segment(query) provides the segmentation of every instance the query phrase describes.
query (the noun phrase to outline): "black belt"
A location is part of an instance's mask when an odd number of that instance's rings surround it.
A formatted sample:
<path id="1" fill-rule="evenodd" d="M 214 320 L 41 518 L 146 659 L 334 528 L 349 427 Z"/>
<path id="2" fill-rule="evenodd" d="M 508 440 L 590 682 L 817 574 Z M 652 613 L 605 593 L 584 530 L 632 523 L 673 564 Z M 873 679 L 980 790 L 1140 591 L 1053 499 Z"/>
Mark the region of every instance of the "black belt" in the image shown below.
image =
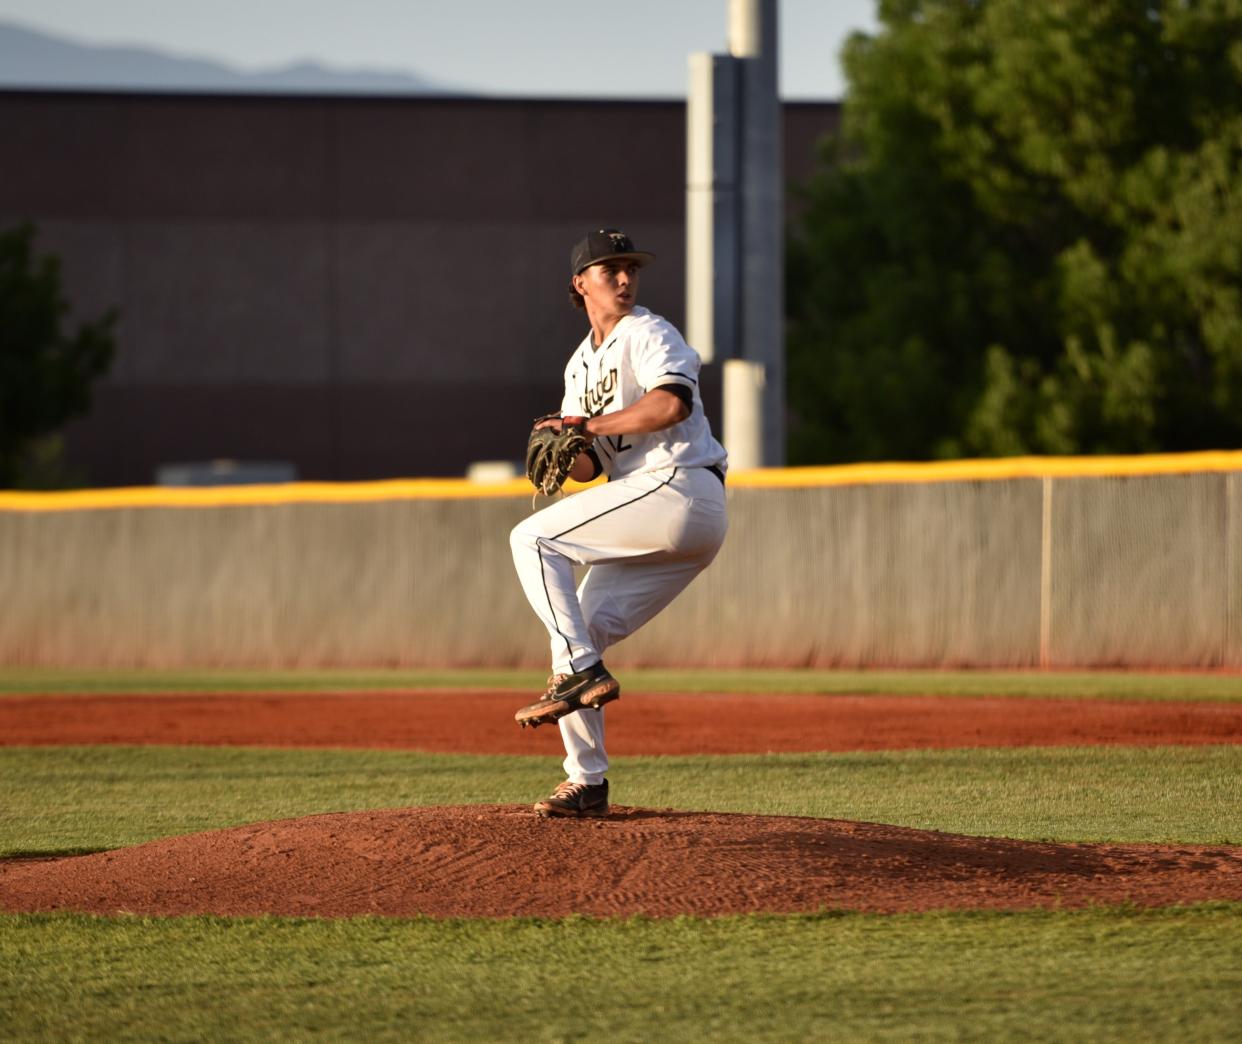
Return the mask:
<path id="1" fill-rule="evenodd" d="M 722 485 L 725 483 L 725 475 L 719 466 L 711 465 L 706 468 L 718 478 Z"/>

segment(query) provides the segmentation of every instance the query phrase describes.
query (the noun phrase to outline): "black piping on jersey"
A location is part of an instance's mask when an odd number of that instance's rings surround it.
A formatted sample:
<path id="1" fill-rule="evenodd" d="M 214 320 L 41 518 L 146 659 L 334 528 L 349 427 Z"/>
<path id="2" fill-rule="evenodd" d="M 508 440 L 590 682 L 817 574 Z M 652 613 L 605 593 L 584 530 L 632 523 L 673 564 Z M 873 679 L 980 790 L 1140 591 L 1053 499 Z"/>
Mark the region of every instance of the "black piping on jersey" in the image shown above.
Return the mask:
<path id="1" fill-rule="evenodd" d="M 597 449 L 606 448 L 609 464 L 616 460 L 616 450 L 608 440 L 609 436 L 601 436 L 592 442 L 592 448 Z"/>
<path id="2" fill-rule="evenodd" d="M 674 371 L 670 371 L 660 375 L 657 379 L 669 376 L 677 377 L 685 380 L 689 380 L 692 383 L 697 385 L 697 381 L 694 377 Z"/>
<path id="3" fill-rule="evenodd" d="M 675 383 L 666 383 L 657 386 L 654 390 L 660 390 L 665 391 L 675 396 L 687 410 L 687 415 L 693 412 L 693 393 L 691 389 L 684 385 Z"/>

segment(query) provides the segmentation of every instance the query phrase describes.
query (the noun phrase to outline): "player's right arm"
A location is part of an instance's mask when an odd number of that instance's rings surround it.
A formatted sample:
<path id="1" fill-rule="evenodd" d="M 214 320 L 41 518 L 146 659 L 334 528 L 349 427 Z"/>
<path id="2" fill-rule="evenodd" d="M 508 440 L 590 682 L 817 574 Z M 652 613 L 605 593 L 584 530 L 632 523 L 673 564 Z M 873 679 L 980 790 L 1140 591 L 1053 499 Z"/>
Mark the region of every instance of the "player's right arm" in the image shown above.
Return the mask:
<path id="1" fill-rule="evenodd" d="M 637 435 L 661 431 L 683 421 L 689 416 L 690 410 L 679 395 L 663 387 L 658 387 L 649 391 L 631 405 L 617 411 L 589 418 L 586 427 L 588 434 L 595 436 L 632 434 Z"/>

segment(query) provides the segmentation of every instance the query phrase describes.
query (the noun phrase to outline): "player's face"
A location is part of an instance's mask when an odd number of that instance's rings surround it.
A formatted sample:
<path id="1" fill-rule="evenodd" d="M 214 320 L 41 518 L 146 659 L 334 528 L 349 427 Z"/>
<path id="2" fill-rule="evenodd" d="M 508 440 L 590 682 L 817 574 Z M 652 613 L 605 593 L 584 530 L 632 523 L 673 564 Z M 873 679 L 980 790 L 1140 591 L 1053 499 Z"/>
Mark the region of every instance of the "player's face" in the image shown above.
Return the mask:
<path id="1" fill-rule="evenodd" d="M 578 290 L 590 304 L 607 312 L 625 314 L 635 307 L 639 280 L 638 265 L 631 261 L 623 259 L 612 259 L 590 266 L 577 277 Z"/>

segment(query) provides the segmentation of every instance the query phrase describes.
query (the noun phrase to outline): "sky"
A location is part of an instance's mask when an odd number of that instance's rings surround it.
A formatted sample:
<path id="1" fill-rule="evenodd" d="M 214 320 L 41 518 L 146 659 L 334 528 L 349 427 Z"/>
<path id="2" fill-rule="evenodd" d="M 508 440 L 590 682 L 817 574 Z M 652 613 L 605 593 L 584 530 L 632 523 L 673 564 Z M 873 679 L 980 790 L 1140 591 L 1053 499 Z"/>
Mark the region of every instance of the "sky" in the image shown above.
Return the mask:
<path id="1" fill-rule="evenodd" d="M 213 58 L 250 73 L 309 59 L 339 69 L 375 69 L 416 74 L 450 90 L 539 97 L 685 97 L 688 54 L 699 51 L 726 53 L 728 0 L 631 0 L 616 4 L 577 0 L 0 0 L 0 20 L 60 35 L 79 43 L 151 47 L 185 57 Z M 780 0 L 780 88 L 786 100 L 840 99 L 845 88 L 836 56 L 851 31 L 875 31 L 875 0 Z"/>

